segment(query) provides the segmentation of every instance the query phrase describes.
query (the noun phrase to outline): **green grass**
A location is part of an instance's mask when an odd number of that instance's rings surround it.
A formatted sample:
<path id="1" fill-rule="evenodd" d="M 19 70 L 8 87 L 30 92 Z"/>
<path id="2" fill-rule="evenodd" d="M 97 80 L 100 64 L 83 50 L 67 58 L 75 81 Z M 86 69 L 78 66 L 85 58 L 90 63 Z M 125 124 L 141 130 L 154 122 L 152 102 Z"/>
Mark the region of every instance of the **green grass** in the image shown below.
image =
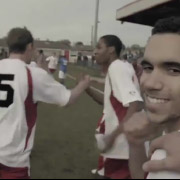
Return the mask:
<path id="1" fill-rule="evenodd" d="M 70 107 L 66 108 L 60 108 L 56 106 L 40 103 L 38 109 L 39 114 L 38 117 L 37 130 L 35 142 L 35 146 L 32 154 L 31 165 L 31 177 L 34 179 L 53 179 L 92 179 L 93 175 L 91 174 L 91 170 L 97 167 L 97 162 L 98 154 L 97 150 L 95 146 L 95 140 L 94 135 L 98 119 L 102 116 L 102 107 L 98 105 L 94 102 L 84 93 L 83 95 L 76 104 Z M 67 80 L 67 87 L 72 87 L 76 84 L 71 80 Z"/>
<path id="2" fill-rule="evenodd" d="M 80 66 L 73 64 L 69 64 L 68 67 L 68 71 L 71 72 L 72 76 L 75 76 L 81 72 L 82 73 L 88 74 L 95 77 L 102 77 L 102 75 L 100 71 L 100 69 L 87 68 L 85 67 Z"/>
<path id="3" fill-rule="evenodd" d="M 85 68 L 83 67 L 72 64 L 69 64 L 68 67 L 68 74 L 70 74 L 72 76 L 78 78 L 76 77 L 80 77 L 78 76 L 82 74 L 87 74 L 93 77 L 102 78 L 104 78 L 100 70 L 100 69 Z M 92 83 L 93 86 L 102 91 L 104 91 L 104 85 L 96 83 Z"/>

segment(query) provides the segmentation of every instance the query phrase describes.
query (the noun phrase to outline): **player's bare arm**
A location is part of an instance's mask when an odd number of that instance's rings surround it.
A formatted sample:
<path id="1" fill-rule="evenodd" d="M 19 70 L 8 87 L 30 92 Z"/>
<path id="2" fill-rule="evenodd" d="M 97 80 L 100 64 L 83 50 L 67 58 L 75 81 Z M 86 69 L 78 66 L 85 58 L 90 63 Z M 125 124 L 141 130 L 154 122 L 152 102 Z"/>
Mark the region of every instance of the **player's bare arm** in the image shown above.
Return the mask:
<path id="1" fill-rule="evenodd" d="M 100 105 L 104 105 L 104 95 L 101 94 L 90 88 L 89 87 L 86 91 L 87 94 L 96 102 Z"/>
<path id="2" fill-rule="evenodd" d="M 87 75 L 85 76 L 80 80 L 78 84 L 75 88 L 71 90 L 71 96 L 69 101 L 67 105 L 70 105 L 76 102 L 77 100 L 88 87 L 89 87 L 90 83 L 90 76 Z"/>
<path id="3" fill-rule="evenodd" d="M 130 157 L 129 164 L 132 178 L 139 179 L 144 179 L 145 173 L 143 170 L 143 165 L 148 159 L 146 155 L 145 146 L 145 142 L 153 140 L 156 136 L 157 137 L 161 135 L 163 130 L 163 125 L 162 127 L 158 127 L 158 126 L 154 124 L 149 121 L 145 112 L 141 112 L 139 113 L 135 113 L 124 125 L 124 133 L 125 133 L 129 143 L 130 149 Z"/>
<path id="4" fill-rule="evenodd" d="M 142 144 L 137 145 L 133 144 L 130 144 L 129 142 L 129 166 L 131 174 L 132 179 L 144 179 L 145 177 L 145 171 L 144 173 L 142 166 L 143 168 L 143 164 L 148 160 L 147 154 L 146 156 L 146 151 L 144 143 Z"/>

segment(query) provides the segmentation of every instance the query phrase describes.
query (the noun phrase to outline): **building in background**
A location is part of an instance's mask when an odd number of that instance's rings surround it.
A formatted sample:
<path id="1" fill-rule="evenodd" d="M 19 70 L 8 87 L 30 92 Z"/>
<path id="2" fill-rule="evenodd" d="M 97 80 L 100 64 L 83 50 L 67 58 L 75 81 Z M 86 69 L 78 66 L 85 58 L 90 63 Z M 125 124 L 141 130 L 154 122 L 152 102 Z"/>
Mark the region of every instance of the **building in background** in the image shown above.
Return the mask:
<path id="1" fill-rule="evenodd" d="M 77 63 L 78 55 L 80 52 L 82 56 L 92 56 L 93 54 L 93 50 L 92 46 L 86 45 L 84 45 L 80 47 L 73 46 L 73 47 L 62 43 L 62 42 L 47 41 L 35 40 L 35 42 L 34 44 L 36 49 L 38 50 L 42 50 L 44 51 L 44 55 L 47 57 L 52 55 L 52 53 L 56 53 L 59 56 L 66 56 L 67 60 L 71 63 Z M 8 50 L 5 39 L 0 39 L 0 49 L 4 48 L 7 52 Z"/>

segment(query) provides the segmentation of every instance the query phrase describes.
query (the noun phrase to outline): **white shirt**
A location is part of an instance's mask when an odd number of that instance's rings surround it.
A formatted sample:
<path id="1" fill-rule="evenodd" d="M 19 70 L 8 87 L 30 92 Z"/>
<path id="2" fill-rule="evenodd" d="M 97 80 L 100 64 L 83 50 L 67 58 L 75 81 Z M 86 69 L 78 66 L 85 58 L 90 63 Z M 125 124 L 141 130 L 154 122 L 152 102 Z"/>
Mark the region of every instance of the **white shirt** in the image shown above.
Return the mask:
<path id="1" fill-rule="evenodd" d="M 30 167 L 29 156 L 33 147 L 36 126 L 35 119 L 36 118 L 35 109 L 30 106 L 28 101 L 27 104 L 33 110 L 27 109 L 25 103 L 29 94 L 30 87 L 28 81 L 29 76 L 27 72 L 27 66 L 24 62 L 19 60 L 6 59 L 1 61 L 0 62 L 0 163 L 10 167 Z M 59 83 L 54 80 L 47 72 L 39 68 L 28 67 L 32 78 L 32 82 L 33 102 L 31 103 L 36 103 L 40 101 L 47 103 L 56 104 L 60 106 L 65 106 L 68 102 L 70 98 L 71 92 Z M 30 122 L 29 119 L 34 118 L 34 122 Z"/>
<path id="2" fill-rule="evenodd" d="M 141 96 L 140 93 L 138 81 L 134 70 L 132 65 L 127 62 L 126 62 L 119 60 L 115 60 L 110 66 L 106 77 L 105 86 L 104 107 L 104 114 L 103 119 L 105 122 L 105 135 L 107 135 L 113 132 L 119 125 L 119 118 L 117 115 L 116 111 L 118 110 L 122 111 L 126 111 L 127 110 L 130 103 L 138 101 L 143 101 Z M 129 159 L 129 150 L 128 143 L 124 135 L 120 135 L 117 139 L 115 144 L 111 151 L 102 155 L 106 158 L 119 159 Z M 113 94 L 115 102 L 118 105 L 116 110 L 115 111 L 114 107 L 111 100 Z M 101 135 L 97 135 L 96 137 L 98 141 L 98 143 L 100 143 Z"/>
<path id="3" fill-rule="evenodd" d="M 49 61 L 48 68 L 51 69 L 57 69 L 58 62 L 58 58 L 54 57 L 55 56 L 51 56 L 47 58 L 46 61 Z"/>
<path id="4" fill-rule="evenodd" d="M 147 177 L 147 179 L 180 179 L 180 173 L 178 173 L 170 171 L 158 171 L 160 172 L 149 173 Z M 152 154 L 151 160 L 156 160 L 154 161 L 166 159 L 167 158 L 167 154 L 165 150 L 161 149 L 157 150 L 156 150 L 153 155 Z M 164 135 L 166 135 L 165 131 L 163 134 Z"/>
<path id="5" fill-rule="evenodd" d="M 149 173 L 149 174 L 147 178 L 148 179 L 180 179 L 180 173 L 173 172 L 169 171 L 159 171 L 161 172 Z M 167 156 L 167 155 L 166 151 L 161 149 L 162 150 L 156 150 L 153 155 L 151 159 L 152 160 L 162 160 L 166 158 Z"/>
<path id="6" fill-rule="evenodd" d="M 31 61 L 31 64 L 30 62 L 29 67 L 38 67 L 37 63 L 35 61 Z"/>

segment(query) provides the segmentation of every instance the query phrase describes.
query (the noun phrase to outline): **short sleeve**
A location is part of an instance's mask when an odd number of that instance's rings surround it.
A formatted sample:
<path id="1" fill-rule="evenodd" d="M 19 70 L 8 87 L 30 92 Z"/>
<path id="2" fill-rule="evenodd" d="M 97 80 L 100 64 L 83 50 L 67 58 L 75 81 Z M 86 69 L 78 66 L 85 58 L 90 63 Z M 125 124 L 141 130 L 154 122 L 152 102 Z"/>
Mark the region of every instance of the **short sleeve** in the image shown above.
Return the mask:
<path id="1" fill-rule="evenodd" d="M 42 102 L 51 104 L 55 104 L 61 106 L 66 106 L 68 103 L 70 99 L 71 93 L 71 91 L 67 89 L 62 85 L 58 82 L 54 80 L 54 78 L 45 71 L 39 68 L 31 68 L 32 75 L 33 81 L 33 93 L 34 101 L 37 102 Z"/>
<path id="2" fill-rule="evenodd" d="M 140 91 L 137 86 L 133 80 L 136 76 L 134 71 L 130 64 L 122 62 L 121 63 L 119 59 L 119 62 L 117 61 L 110 66 L 108 74 L 110 79 L 110 82 L 112 86 L 113 94 L 123 105 L 123 106 L 127 106 L 129 104 L 133 102 L 139 101 L 143 101 L 141 95 L 140 96 Z"/>

